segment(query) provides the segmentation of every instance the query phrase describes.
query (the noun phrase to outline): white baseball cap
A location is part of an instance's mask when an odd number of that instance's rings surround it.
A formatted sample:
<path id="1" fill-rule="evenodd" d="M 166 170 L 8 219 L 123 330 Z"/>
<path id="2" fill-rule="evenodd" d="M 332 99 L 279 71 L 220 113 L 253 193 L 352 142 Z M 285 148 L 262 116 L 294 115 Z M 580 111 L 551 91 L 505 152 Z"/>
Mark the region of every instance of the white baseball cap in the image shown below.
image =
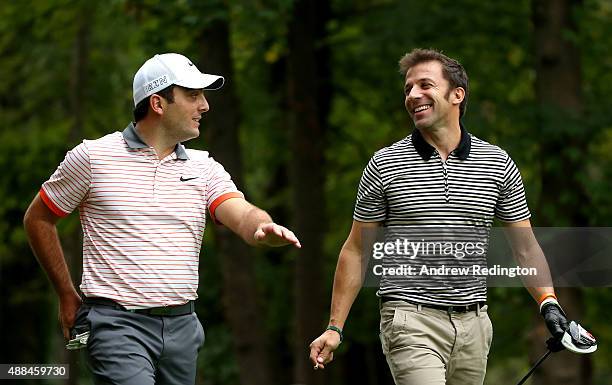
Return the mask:
<path id="1" fill-rule="evenodd" d="M 133 82 L 133 97 L 135 107 L 140 102 L 149 96 L 173 84 L 187 88 L 196 89 L 216 90 L 222 87 L 224 83 L 224 77 L 210 74 L 201 73 L 193 63 L 186 57 L 180 54 L 174 53 L 166 53 L 164 54 L 158 54 L 146 61 L 135 74 Z"/>

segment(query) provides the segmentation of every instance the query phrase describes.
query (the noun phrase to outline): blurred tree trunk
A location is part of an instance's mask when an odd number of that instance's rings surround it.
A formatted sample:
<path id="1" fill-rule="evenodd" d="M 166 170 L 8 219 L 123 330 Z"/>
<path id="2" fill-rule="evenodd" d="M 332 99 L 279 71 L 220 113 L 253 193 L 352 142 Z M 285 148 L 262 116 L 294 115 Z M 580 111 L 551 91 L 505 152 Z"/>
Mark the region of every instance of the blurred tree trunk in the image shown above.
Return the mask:
<path id="1" fill-rule="evenodd" d="M 536 0 L 532 3 L 535 32 L 536 68 L 536 95 L 538 103 L 538 115 L 542 160 L 542 197 L 536 221 L 539 226 L 589 226 L 586 210 L 589 201 L 580 178 L 583 173 L 583 160 L 580 155 L 588 142 L 588 129 L 581 120 L 583 109 L 581 86 L 580 52 L 572 40 L 578 32 L 574 20 L 575 12 L 583 3 L 579 0 Z M 552 356 L 546 365 L 542 365 L 534 375 L 534 383 L 546 385 L 559 385 L 563 384 L 586 385 L 591 383 L 591 365 L 588 355 L 578 355 L 564 351 Z M 580 320 L 584 312 L 580 288 L 557 288 L 556 292 L 568 318 Z M 543 343 L 549 335 L 542 318 L 537 316 L 530 358 L 533 362 L 543 352 Z M 580 254 L 580 245 L 576 245 L 575 256 Z M 554 260 L 555 255 L 549 255 L 548 260 Z M 555 267 L 551 266 L 554 275 Z"/>
<path id="2" fill-rule="evenodd" d="M 274 383 L 269 364 L 265 332 L 262 326 L 253 267 L 253 257 L 249 246 L 224 226 L 216 226 L 214 231 L 218 244 L 218 251 L 223 277 L 223 303 L 225 315 L 232 331 L 234 349 L 237 359 L 241 384 L 246 385 L 268 385 Z M 204 72 L 224 75 L 226 83 L 220 91 L 207 92 L 206 96 L 210 103 L 211 113 L 207 114 L 202 129 L 206 131 L 208 146 L 212 156 L 223 165 L 239 188 L 244 188 L 242 181 L 243 171 L 239 139 L 240 107 L 235 88 L 230 48 L 229 26 L 226 19 L 216 19 L 199 35 L 201 57 L 199 68 Z"/>
<path id="3" fill-rule="evenodd" d="M 76 7 L 74 16 L 76 25 L 75 32 L 71 67 L 70 68 L 71 74 L 69 87 L 70 111 L 72 122 L 69 133 L 68 142 L 69 147 L 73 147 L 83 139 L 84 121 L 86 114 L 84 103 L 86 99 L 86 95 L 90 49 L 89 39 L 92 26 L 92 4 L 85 2 Z M 65 257 L 72 279 L 80 294 L 79 286 L 81 281 L 82 267 L 82 231 L 80 225 L 75 225 L 61 238 Z M 85 359 L 84 351 L 69 351 L 65 349 L 63 339 L 60 339 L 58 348 L 66 359 L 70 366 L 70 376 L 67 381 L 67 385 L 75 385 L 79 383 L 80 375 L 80 369 L 84 367 L 84 362 L 79 362 Z"/>
<path id="4" fill-rule="evenodd" d="M 323 331 L 326 308 L 329 298 L 325 294 L 325 284 L 322 269 L 325 262 L 323 244 L 327 223 L 325 203 L 325 145 L 328 113 L 330 102 L 329 77 L 329 53 L 323 41 L 326 23 L 329 17 L 329 4 L 325 1 L 296 1 L 289 25 L 288 43 L 287 72 L 291 157 L 290 164 L 290 180 L 292 188 L 292 202 L 296 233 L 299 237 L 303 246 L 295 262 L 295 317 L 296 327 L 294 351 L 294 382 L 298 384 L 319 384 L 325 381 L 325 372 L 314 372 L 308 358 L 308 344 Z"/>
<path id="5" fill-rule="evenodd" d="M 70 99 L 70 103 L 73 122 L 69 136 L 70 145 L 75 145 L 82 140 L 83 126 L 85 111 L 83 105 L 85 98 L 86 83 L 89 60 L 89 40 L 91 25 L 91 6 L 85 3 L 76 12 L 76 19 L 77 25 L 73 51 L 73 61 L 71 66 Z"/>

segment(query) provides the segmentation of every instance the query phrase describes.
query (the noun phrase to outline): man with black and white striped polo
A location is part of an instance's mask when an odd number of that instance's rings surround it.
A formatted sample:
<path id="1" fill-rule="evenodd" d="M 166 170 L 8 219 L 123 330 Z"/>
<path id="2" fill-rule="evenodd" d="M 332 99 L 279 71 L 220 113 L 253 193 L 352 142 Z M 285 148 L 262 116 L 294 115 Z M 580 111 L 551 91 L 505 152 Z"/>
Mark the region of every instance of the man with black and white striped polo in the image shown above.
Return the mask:
<path id="1" fill-rule="evenodd" d="M 24 222 L 31 246 L 59 295 L 61 324 L 65 338 L 72 336 L 67 348 L 86 347 L 95 384 L 194 384 L 198 352 L 204 341 L 204 331 L 194 311 L 194 301 L 197 297 L 199 257 L 208 210 L 213 221 L 226 226 L 252 245 L 301 247 L 300 242 L 290 230 L 273 222 L 267 213 L 246 201 L 224 168 L 204 151 L 186 149 L 181 142 L 198 137 L 201 117 L 210 109 L 203 90 L 217 90 L 223 85 L 224 77 L 202 73 L 186 56 L 173 53 L 156 55 L 145 62 L 137 72 L 133 80 L 134 120 L 121 132 L 114 132 L 96 140 L 85 140 L 69 152 L 54 174 L 45 182 L 25 214 Z M 56 229 L 56 221 L 79 208 L 83 236 L 83 273 L 80 288 L 85 297 L 81 299 L 70 278 Z"/>
<path id="2" fill-rule="evenodd" d="M 330 317 L 328 329 L 310 344 L 310 358 L 315 368 L 324 368 L 333 358 L 333 352 L 342 342 L 344 325 L 353 302 L 362 285 L 363 267 L 362 260 L 367 237 L 381 227 L 385 229 L 387 237 L 399 229 L 438 229 L 442 232 L 455 229 L 489 230 L 495 216 L 505 224 L 514 255 L 519 264 L 537 267 L 538 283 L 526 288 L 539 304 L 549 330 L 559 339 L 567 327 L 567 321 L 556 299 L 547 263 L 531 229 L 523 184 L 517 167 L 505 151 L 468 133 L 459 121 L 466 109 L 468 93 L 468 77 L 460 63 L 434 50 L 415 49 L 400 60 L 400 71 L 405 77 L 405 106 L 416 128 L 409 136 L 375 153 L 364 170 L 358 190 L 351 231 L 340 252 L 334 280 Z M 486 280 L 476 280 L 470 275 L 437 278 L 428 285 L 409 277 L 402 280 L 382 279 L 378 293 L 381 298 L 380 340 L 395 383 L 403 385 L 475 385 L 483 383 L 492 335 L 492 326 L 486 311 Z M 436 255 L 433 262 L 440 262 L 441 255 Z"/>

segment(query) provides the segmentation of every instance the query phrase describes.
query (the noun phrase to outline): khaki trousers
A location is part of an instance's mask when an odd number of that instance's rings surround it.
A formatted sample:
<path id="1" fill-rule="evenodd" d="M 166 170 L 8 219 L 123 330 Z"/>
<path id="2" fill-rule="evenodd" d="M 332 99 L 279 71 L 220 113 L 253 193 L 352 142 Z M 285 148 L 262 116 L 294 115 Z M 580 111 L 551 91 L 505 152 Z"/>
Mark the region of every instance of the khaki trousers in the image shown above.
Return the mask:
<path id="1" fill-rule="evenodd" d="M 492 339 L 492 325 L 486 311 L 487 305 L 477 311 L 462 313 L 453 313 L 410 304 L 402 301 L 390 301 L 382 304 L 381 309 L 380 336 L 382 348 L 396 385 L 483 385 L 488 355 Z"/>

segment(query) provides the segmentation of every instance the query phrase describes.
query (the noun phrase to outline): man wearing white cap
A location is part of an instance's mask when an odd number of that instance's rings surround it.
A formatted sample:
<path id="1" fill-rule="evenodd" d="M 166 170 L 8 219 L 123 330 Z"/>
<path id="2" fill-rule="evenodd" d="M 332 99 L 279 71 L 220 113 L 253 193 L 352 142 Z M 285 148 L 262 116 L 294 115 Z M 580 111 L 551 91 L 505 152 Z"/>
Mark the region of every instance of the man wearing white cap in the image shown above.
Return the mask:
<path id="1" fill-rule="evenodd" d="M 213 222 L 225 225 L 252 245 L 302 247 L 292 231 L 274 223 L 267 213 L 247 202 L 222 166 L 203 151 L 187 149 L 180 143 L 198 136 L 201 116 L 210 109 L 203 91 L 220 89 L 224 77 L 201 73 L 189 59 L 179 54 L 169 53 L 155 56 L 144 63 L 133 78 L 134 120 L 121 132 L 114 132 L 96 140 L 85 140 L 70 151 L 52 176 L 44 184 L 26 212 L 24 223 L 33 251 L 52 282 L 60 300 L 60 319 L 64 336 L 71 339 L 67 348 L 86 346 L 95 384 L 189 384 L 195 381 L 197 353 L 204 341 L 204 331 L 194 311 L 198 280 L 198 265 L 207 209 Z M 83 235 L 83 273 L 80 288 L 84 297 L 79 296 L 70 277 L 56 229 L 58 219 L 71 213 L 75 208 L 79 209 Z"/>

